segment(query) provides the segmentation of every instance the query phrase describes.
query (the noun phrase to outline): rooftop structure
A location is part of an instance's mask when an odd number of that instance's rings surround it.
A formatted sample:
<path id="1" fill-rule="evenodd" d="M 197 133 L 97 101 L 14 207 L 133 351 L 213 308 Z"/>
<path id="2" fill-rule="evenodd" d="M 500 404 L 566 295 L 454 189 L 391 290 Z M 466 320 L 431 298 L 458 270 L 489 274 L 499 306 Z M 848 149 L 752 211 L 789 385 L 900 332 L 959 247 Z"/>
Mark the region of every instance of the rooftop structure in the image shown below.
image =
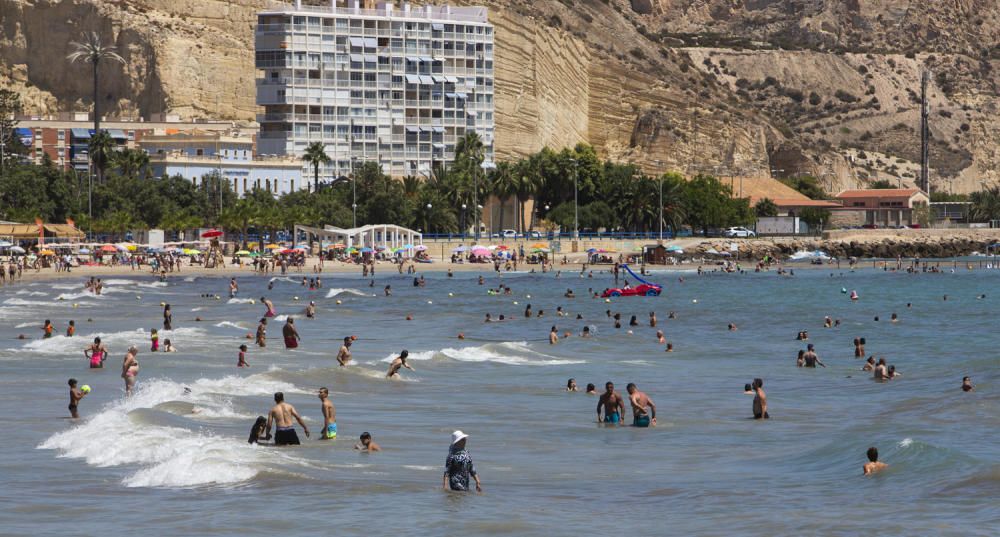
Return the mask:
<path id="1" fill-rule="evenodd" d="M 485 145 L 485 161 L 493 160 L 494 118 L 493 26 L 488 23 L 486 7 L 468 7 L 395 5 L 389 2 L 375 4 L 376 9 L 364 9 L 359 1 L 332 0 L 321 7 L 296 3 L 276 3 L 258 14 L 256 33 L 256 66 L 261 75 L 257 82 L 257 104 L 263 108 L 258 120 L 261 126 L 259 153 L 301 155 L 311 142 L 321 142 L 333 162 L 320 170 L 324 181 L 349 174 L 362 162 L 378 162 L 386 173 L 396 176 L 429 174 L 433 167 L 453 159 L 456 143 L 468 132 L 477 132 Z"/>

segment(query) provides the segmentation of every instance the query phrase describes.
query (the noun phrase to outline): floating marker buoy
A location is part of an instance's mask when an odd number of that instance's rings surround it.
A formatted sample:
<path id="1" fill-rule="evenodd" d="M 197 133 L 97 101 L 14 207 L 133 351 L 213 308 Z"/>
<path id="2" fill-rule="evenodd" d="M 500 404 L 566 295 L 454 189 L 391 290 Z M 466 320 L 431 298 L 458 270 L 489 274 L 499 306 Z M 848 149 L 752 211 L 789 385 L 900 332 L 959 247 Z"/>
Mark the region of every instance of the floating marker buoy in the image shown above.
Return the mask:
<path id="1" fill-rule="evenodd" d="M 842 287 L 840 292 L 843 294 L 846 294 L 848 292 L 846 288 Z"/>
<path id="2" fill-rule="evenodd" d="M 608 298 L 605 298 L 605 303 L 609 303 L 612 301 Z"/>
<path id="3" fill-rule="evenodd" d="M 531 297 L 531 295 L 529 294 L 525 296 L 527 297 L 526 298 L 530 299 Z"/>
<path id="4" fill-rule="evenodd" d="M 75 302 L 72 306 L 73 308 L 77 308 L 78 306 L 77 302 L 76 304 Z"/>
<path id="5" fill-rule="evenodd" d="M 448 295 L 449 297 L 453 297 L 454 295 L 453 293 L 449 292 Z"/>
<path id="6" fill-rule="evenodd" d="M 698 300 L 697 299 L 693 299 L 692 302 L 693 303 L 698 303 Z"/>
<path id="7" fill-rule="evenodd" d="M 342 303 L 341 300 L 337 299 L 339 300 L 336 300 L 336 304 L 340 305 Z"/>
<path id="8" fill-rule="evenodd" d="M 160 304 L 161 307 L 163 307 L 167 304 L 166 303 L 161 301 Z"/>
<path id="9" fill-rule="evenodd" d="M 297 300 L 298 302 L 299 298 L 298 296 L 294 296 L 293 298 L 296 302 Z"/>
<path id="10" fill-rule="evenodd" d="M 255 300 L 254 299 L 250 299 L 249 303 L 251 304 L 255 304 Z"/>
<path id="11" fill-rule="evenodd" d="M 515 305 L 518 305 L 519 304 L 518 301 L 513 301 L 514 306 Z"/>
<path id="12" fill-rule="evenodd" d="M 433 303 L 430 299 L 429 301 L 428 299 L 427 304 L 433 304 Z"/>

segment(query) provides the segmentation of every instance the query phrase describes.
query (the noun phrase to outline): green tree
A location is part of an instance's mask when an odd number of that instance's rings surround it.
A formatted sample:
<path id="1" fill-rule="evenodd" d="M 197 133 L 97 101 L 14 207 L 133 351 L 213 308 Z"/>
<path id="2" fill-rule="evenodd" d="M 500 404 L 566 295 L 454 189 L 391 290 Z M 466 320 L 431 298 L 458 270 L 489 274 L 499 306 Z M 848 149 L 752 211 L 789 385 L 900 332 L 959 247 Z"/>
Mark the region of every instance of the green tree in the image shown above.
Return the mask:
<path id="1" fill-rule="evenodd" d="M 105 175 L 106 171 L 110 165 L 116 158 L 116 143 L 107 131 L 98 131 L 90 139 L 88 147 L 89 156 L 94 169 L 97 173 L 98 183 L 104 183 Z"/>
<path id="2" fill-rule="evenodd" d="M 112 153 L 111 165 L 118 169 L 122 174 L 136 179 L 140 178 L 143 174 L 149 172 L 149 156 L 145 151 L 138 149 L 130 149 L 126 148 Z"/>
<path id="3" fill-rule="evenodd" d="M 886 179 L 877 179 L 879 180 L 871 181 L 868 185 L 870 189 L 894 189 L 897 187 L 892 182 Z"/>
<path id="4" fill-rule="evenodd" d="M 671 172 L 663 175 L 661 179 L 662 183 L 663 218 L 664 220 L 663 224 L 676 236 L 686 217 L 686 201 L 684 193 L 684 186 L 686 181 L 679 173 Z"/>
<path id="5" fill-rule="evenodd" d="M 774 217 L 778 216 L 779 209 L 775 202 L 769 198 L 762 198 L 753 206 L 757 217 Z"/>
<path id="6" fill-rule="evenodd" d="M 970 220 L 977 222 L 985 222 L 1000 219 L 1000 186 L 994 186 L 975 192 L 971 193 L 969 197 L 972 204 L 970 207 L 969 216 Z"/>
<path id="7" fill-rule="evenodd" d="M 828 209 L 813 207 L 807 207 L 802 209 L 799 215 L 802 221 L 806 223 L 814 232 L 818 232 L 825 228 L 829 222 L 831 215 L 830 211 Z"/>
<path id="8" fill-rule="evenodd" d="M 711 228 L 720 228 L 741 223 L 740 206 L 737 200 L 733 200 L 730 187 L 723 184 L 714 177 L 702 175 L 698 175 L 685 185 L 685 194 L 688 222 L 693 229 L 700 229 L 706 237 Z M 748 205 L 745 198 L 743 204 Z"/>
<path id="9" fill-rule="evenodd" d="M 319 192 L 319 181 L 318 177 L 320 167 L 331 163 L 332 159 L 326 154 L 323 142 L 312 142 L 307 147 L 301 159 L 312 166 L 314 174 L 314 192 Z"/>
<path id="10" fill-rule="evenodd" d="M 22 111 L 21 99 L 19 93 L 0 87 L 0 174 L 4 170 L 7 163 L 15 161 L 17 156 L 25 154 L 26 150 L 15 132 L 18 122 L 13 118 Z"/>
<path id="11" fill-rule="evenodd" d="M 496 196 L 500 204 L 499 216 L 500 226 L 504 224 L 505 206 L 509 199 L 516 196 L 516 185 L 514 179 L 512 165 L 508 162 L 498 162 L 496 166 L 492 171 L 489 177 L 491 193 Z"/>
<path id="12" fill-rule="evenodd" d="M 100 132 L 99 65 L 105 61 L 117 62 L 125 66 L 126 60 L 116 52 L 116 47 L 112 45 L 107 45 L 103 43 L 100 35 L 96 32 L 88 32 L 83 34 L 82 41 L 70 43 L 74 50 L 67 57 L 71 64 L 80 61 L 91 64 L 93 80 L 94 126 L 95 135 Z"/>
<path id="13" fill-rule="evenodd" d="M 792 177 L 782 178 L 778 180 L 812 199 L 819 200 L 828 199 L 827 194 L 821 186 L 818 180 L 814 177 L 806 175 Z"/>

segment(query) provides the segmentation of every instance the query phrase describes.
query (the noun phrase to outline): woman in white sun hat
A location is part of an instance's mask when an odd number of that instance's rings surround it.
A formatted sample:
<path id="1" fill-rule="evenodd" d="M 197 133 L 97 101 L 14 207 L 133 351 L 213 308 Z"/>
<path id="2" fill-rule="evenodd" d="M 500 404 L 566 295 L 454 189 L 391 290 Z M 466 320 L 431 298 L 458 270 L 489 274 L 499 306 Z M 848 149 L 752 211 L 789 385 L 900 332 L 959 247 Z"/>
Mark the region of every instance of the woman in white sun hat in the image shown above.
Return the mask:
<path id="1" fill-rule="evenodd" d="M 443 486 L 444 490 L 463 491 L 469 491 L 469 480 L 470 476 L 474 479 L 476 492 L 482 492 L 481 482 L 473 464 L 471 457 L 465 448 L 468 435 L 459 430 L 452 432 L 452 437 L 443 477 Z"/>

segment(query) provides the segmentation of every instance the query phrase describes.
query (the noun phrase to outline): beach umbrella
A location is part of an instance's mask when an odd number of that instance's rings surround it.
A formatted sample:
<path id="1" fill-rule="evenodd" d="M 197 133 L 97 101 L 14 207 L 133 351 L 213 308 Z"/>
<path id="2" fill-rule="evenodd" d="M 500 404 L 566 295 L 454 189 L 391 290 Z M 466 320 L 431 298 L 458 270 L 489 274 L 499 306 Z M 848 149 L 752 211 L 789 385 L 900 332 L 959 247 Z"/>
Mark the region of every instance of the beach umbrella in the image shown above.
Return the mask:
<path id="1" fill-rule="evenodd" d="M 83 248 L 79 249 L 78 253 L 83 254 L 90 254 L 91 252 L 91 250 L 87 248 Z"/>
<path id="2" fill-rule="evenodd" d="M 128 249 L 128 247 L 124 244 L 118 244 L 114 246 L 117 251 L 127 251 Z"/>
<path id="3" fill-rule="evenodd" d="M 428 248 L 424 245 L 417 245 L 415 248 L 416 251 L 426 251 L 427 249 Z"/>
<path id="4" fill-rule="evenodd" d="M 545 243 L 536 243 L 532 245 L 531 248 L 547 248 L 549 244 Z"/>
<path id="5" fill-rule="evenodd" d="M 13 245 L 10 241 L 0 241 L 0 248 L 4 248 L 9 247 Z"/>
<path id="6" fill-rule="evenodd" d="M 117 250 L 115 246 L 110 244 L 105 244 L 107 245 L 104 245 L 99 249 L 103 252 L 116 252 Z"/>
<path id="7" fill-rule="evenodd" d="M 249 256 L 250 254 L 250 252 L 246 250 L 240 250 L 234 253 L 237 256 Z"/>
<path id="8" fill-rule="evenodd" d="M 39 256 L 40 255 L 44 256 L 55 255 L 55 252 L 49 249 L 44 249 L 39 252 Z"/>
<path id="9" fill-rule="evenodd" d="M 187 249 L 187 248 L 182 250 L 183 255 L 197 255 L 201 254 L 201 251 L 197 249 Z"/>
<path id="10" fill-rule="evenodd" d="M 548 253 L 550 250 L 547 248 L 533 248 L 532 251 L 534 253 Z"/>
<path id="11" fill-rule="evenodd" d="M 253 251 L 249 253 L 249 257 L 258 257 L 261 255 L 260 253 L 256 251 Z"/>
<path id="12" fill-rule="evenodd" d="M 486 248 L 481 246 L 477 246 L 472 249 L 471 254 L 479 256 L 487 256 L 491 254 L 490 250 Z"/>
<path id="13" fill-rule="evenodd" d="M 413 247 L 413 245 L 411 244 L 406 244 L 401 248 L 408 249 L 412 249 Z"/>
<path id="14" fill-rule="evenodd" d="M 19 246 L 11 246 L 10 251 L 14 253 L 23 254 L 25 253 L 25 249 Z"/>
<path id="15" fill-rule="evenodd" d="M 497 249 L 502 251 L 510 249 L 509 248 L 509 246 L 505 245 L 501 245 L 497 246 Z"/>
<path id="16" fill-rule="evenodd" d="M 593 247 L 588 249 L 585 251 L 592 254 L 598 252 L 598 249 Z"/>
<path id="17" fill-rule="evenodd" d="M 328 248 L 335 249 L 341 249 L 346 248 L 346 245 L 342 243 L 337 243 L 332 245 Z"/>
<path id="18" fill-rule="evenodd" d="M 359 251 L 362 253 L 370 253 L 374 251 L 372 248 L 368 247 L 362 247 Z"/>
<path id="19" fill-rule="evenodd" d="M 202 233 L 201 236 L 203 238 L 214 238 L 222 236 L 224 233 L 220 230 L 215 229 L 211 229 Z"/>
<path id="20" fill-rule="evenodd" d="M 280 249 L 283 247 L 279 245 L 274 243 L 264 246 L 265 249 L 273 250 L 276 249 Z"/>
<path id="21" fill-rule="evenodd" d="M 670 245 L 666 247 L 667 252 L 668 251 L 682 251 L 681 247 L 677 245 Z M 710 249 L 713 250 L 715 249 Z"/>
<path id="22" fill-rule="evenodd" d="M 464 246 L 465 245 L 460 245 L 452 250 L 453 253 L 461 253 L 467 251 L 468 251 L 468 247 Z"/>

